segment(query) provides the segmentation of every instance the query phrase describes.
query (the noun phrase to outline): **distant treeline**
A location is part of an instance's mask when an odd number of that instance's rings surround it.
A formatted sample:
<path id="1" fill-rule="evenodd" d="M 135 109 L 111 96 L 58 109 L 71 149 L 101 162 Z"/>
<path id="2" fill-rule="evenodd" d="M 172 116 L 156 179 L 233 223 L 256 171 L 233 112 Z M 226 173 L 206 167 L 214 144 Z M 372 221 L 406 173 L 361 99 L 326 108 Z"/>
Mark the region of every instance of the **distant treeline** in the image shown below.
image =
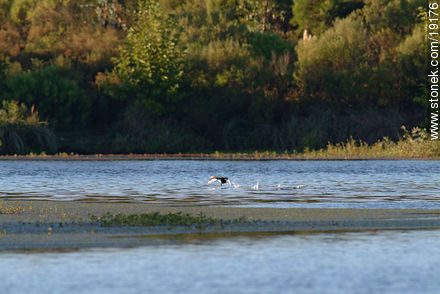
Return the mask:
<path id="1" fill-rule="evenodd" d="M 2 106 L 21 110 L 19 123 L 12 123 L 3 109 L 3 123 L 0 116 L 0 153 L 52 152 L 99 153 L 207 152 L 214 151 L 293 150 L 316 149 L 353 138 L 370 144 L 386 136 L 397 140 L 402 134 L 401 125 L 426 127 L 425 74 L 427 61 L 425 32 L 426 14 L 425 0 L 113 0 L 0 0 L 0 100 L 5 100 Z M 14 134 L 14 142 L 8 140 L 4 133 Z M 33 117 L 38 110 L 39 120 Z"/>

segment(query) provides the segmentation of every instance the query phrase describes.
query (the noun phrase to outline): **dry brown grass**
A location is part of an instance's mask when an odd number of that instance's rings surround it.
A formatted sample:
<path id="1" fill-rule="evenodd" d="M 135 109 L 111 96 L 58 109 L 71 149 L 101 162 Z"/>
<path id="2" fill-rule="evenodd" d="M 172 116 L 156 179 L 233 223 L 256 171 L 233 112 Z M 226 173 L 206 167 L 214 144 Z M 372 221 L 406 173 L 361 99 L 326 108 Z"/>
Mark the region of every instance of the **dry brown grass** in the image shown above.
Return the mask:
<path id="1" fill-rule="evenodd" d="M 409 131 L 403 126 L 404 135 L 399 141 L 395 142 L 386 137 L 371 145 L 361 141 L 357 141 L 351 138 L 344 143 L 332 144 L 329 143 L 326 148 L 324 148 L 317 150 L 306 150 L 304 153 L 298 154 L 298 157 L 306 159 L 344 158 L 431 158 L 440 157 L 440 140 L 430 140 L 427 131 L 419 128 L 415 128 Z"/>

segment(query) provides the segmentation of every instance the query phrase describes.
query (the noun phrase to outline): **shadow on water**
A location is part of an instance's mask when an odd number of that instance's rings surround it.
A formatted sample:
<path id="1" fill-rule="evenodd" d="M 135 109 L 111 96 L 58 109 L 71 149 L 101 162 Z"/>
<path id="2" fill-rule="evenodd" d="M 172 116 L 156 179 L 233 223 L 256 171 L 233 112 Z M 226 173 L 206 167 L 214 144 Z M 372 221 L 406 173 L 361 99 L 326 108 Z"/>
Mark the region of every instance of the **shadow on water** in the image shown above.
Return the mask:
<path id="1" fill-rule="evenodd" d="M 273 244 L 296 244 L 299 242 L 313 242 L 322 248 L 326 243 L 333 244 L 340 242 L 371 242 L 375 239 L 391 240 L 395 238 L 405 240 L 410 237 L 410 241 L 413 235 L 434 236 L 438 237 L 440 233 L 440 229 L 406 230 L 371 230 L 323 231 L 297 231 L 275 232 L 212 232 L 190 233 L 168 234 L 111 236 L 110 239 L 136 239 L 138 245 L 101 247 L 61 248 L 21 249 L 4 250 L 0 252 L 4 254 L 9 253 L 39 254 L 50 253 L 68 253 L 86 251 L 118 251 L 129 249 L 167 248 L 169 246 L 177 246 L 182 248 L 188 245 L 217 246 L 224 244 L 232 244 L 232 246 L 239 246 Z"/>
<path id="2" fill-rule="evenodd" d="M 134 238 L 143 241 L 151 241 L 150 245 L 207 245 L 225 242 L 242 243 L 249 243 L 273 241 L 279 239 L 291 238 L 292 241 L 295 238 L 306 239 L 311 238 L 323 241 L 330 240 L 334 241 L 352 239 L 360 239 L 371 236 L 384 235 L 392 235 L 416 232 L 413 230 L 408 229 L 406 230 L 360 230 L 310 231 L 295 231 L 273 232 L 210 232 L 171 234 L 145 235 L 114 236 L 115 239 L 126 238 Z M 421 232 L 429 232 L 440 233 L 440 229 L 425 229 Z"/>
<path id="3" fill-rule="evenodd" d="M 146 239 L 158 241 L 167 244 L 204 244 L 224 240 L 231 240 L 241 238 L 249 240 L 259 241 L 275 237 L 286 236 L 292 236 L 306 233 L 300 232 L 290 231 L 292 232 L 207 232 L 193 233 L 171 234 L 149 235 L 141 235 L 117 236 L 112 238 L 127 238 Z"/>

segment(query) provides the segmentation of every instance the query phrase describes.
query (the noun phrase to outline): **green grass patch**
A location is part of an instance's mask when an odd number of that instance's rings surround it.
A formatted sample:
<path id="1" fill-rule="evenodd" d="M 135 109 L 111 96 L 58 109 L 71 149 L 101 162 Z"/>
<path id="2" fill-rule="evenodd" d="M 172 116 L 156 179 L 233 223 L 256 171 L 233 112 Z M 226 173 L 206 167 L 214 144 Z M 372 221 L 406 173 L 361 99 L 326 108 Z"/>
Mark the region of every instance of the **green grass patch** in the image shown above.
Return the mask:
<path id="1" fill-rule="evenodd" d="M 175 213 L 161 214 L 157 212 L 152 213 L 132 214 L 113 214 L 107 213 L 102 216 L 91 215 L 90 217 L 91 221 L 99 224 L 103 226 L 189 226 L 194 225 L 198 227 L 202 227 L 208 225 L 216 225 L 239 224 L 248 223 L 247 219 L 244 217 L 232 220 L 215 219 L 207 216 L 201 213 L 196 216 L 179 212 Z"/>

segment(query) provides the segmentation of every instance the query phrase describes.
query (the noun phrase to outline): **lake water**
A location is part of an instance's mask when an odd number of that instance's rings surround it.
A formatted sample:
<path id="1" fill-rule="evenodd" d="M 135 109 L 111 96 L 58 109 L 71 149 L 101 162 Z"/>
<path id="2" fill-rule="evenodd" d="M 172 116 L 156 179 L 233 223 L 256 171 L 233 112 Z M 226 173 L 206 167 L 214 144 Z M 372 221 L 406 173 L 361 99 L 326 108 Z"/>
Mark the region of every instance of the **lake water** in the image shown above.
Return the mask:
<path id="1" fill-rule="evenodd" d="M 194 205 L 233 205 L 261 207 L 328 207 L 405 208 L 440 208 L 440 161 L 379 160 L 365 161 L 226 161 L 200 160 L 140 160 L 90 161 L 16 161 L 2 160 L 0 164 L 0 199 L 30 199 L 112 201 L 138 201 L 165 204 Z M 233 185 L 206 184 L 211 175 L 229 177 Z"/>
<path id="2" fill-rule="evenodd" d="M 227 293 L 367 293 L 397 293 L 440 293 L 440 231 L 394 231 L 273 235 L 257 234 L 229 237 L 195 237 L 179 241 L 177 237 L 173 245 L 155 246 L 126 249 L 98 249 L 69 252 L 19 253 L 4 252 L 0 254 L 1 293 L 7 294 L 28 293 Z"/>
<path id="3" fill-rule="evenodd" d="M 163 245 L 134 248 L 90 249 L 68 252 L 0 252 L 0 293 L 183 293 L 425 293 L 440 293 L 440 230 L 420 230 L 416 231 L 396 231 L 288 234 L 212 234 L 152 237 L 147 238 L 163 238 Z M 199 160 L 82 161 L 0 161 L 0 199 L 47 199 L 51 200 L 148 202 L 159 204 L 273 207 L 440 208 L 440 161 L 209 161 Z M 229 177 L 234 185 L 206 184 L 211 175 Z"/>

